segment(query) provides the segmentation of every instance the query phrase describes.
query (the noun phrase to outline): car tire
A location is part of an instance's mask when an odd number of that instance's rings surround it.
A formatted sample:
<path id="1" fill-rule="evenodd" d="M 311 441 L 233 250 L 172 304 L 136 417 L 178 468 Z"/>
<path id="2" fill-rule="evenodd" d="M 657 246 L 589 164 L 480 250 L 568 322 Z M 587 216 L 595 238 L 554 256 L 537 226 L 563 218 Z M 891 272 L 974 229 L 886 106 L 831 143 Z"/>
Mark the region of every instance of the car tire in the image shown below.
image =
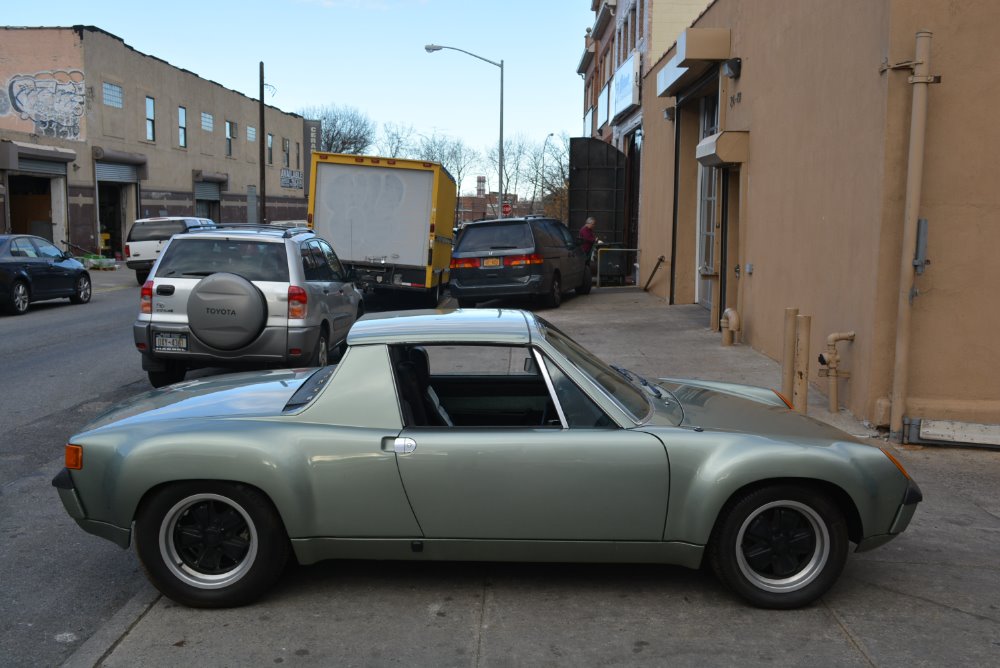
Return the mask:
<path id="1" fill-rule="evenodd" d="M 321 328 L 320 334 L 309 362 L 309 366 L 315 366 L 320 367 L 327 366 L 330 362 L 330 341 L 326 326 L 324 324 Z"/>
<path id="2" fill-rule="evenodd" d="M 30 303 L 30 291 L 27 284 L 23 280 L 13 281 L 6 302 L 4 305 L 4 310 L 13 315 L 22 315 L 28 310 Z"/>
<path id="3" fill-rule="evenodd" d="M 732 500 L 720 515 L 708 547 L 708 560 L 717 577 L 734 591 L 756 606 L 773 609 L 791 609 L 808 605 L 824 594 L 837 580 L 846 562 L 849 545 L 847 525 L 842 512 L 828 496 L 808 488 L 792 485 L 776 485 L 752 490 Z"/>
<path id="4" fill-rule="evenodd" d="M 141 286 L 145 283 L 148 278 L 149 272 L 147 271 L 143 271 L 137 270 L 135 274 L 137 284 Z"/>
<path id="5" fill-rule="evenodd" d="M 75 281 L 74 292 L 70 297 L 71 304 L 84 304 L 90 301 L 92 294 L 92 285 L 90 277 L 86 274 L 83 274 Z"/>
<path id="6" fill-rule="evenodd" d="M 159 388 L 183 381 L 186 375 L 187 368 L 184 365 L 176 363 L 166 363 L 164 370 L 148 370 L 147 374 L 150 384 L 155 388 Z"/>
<path id="7" fill-rule="evenodd" d="M 576 295 L 586 295 L 590 293 L 592 289 L 593 274 L 589 265 L 585 265 L 583 280 L 579 286 L 575 290 Z"/>
<path id="8" fill-rule="evenodd" d="M 558 273 L 554 273 L 553 275 L 548 294 L 544 297 L 544 305 L 549 308 L 557 308 L 560 306 L 562 299 L 562 288 L 560 276 Z"/>
<path id="9" fill-rule="evenodd" d="M 187 606 L 207 608 L 245 605 L 259 598 L 277 580 L 288 560 L 289 542 L 281 520 L 269 499 L 257 489 L 243 484 L 215 481 L 185 481 L 157 489 L 142 501 L 135 518 L 135 543 L 138 556 L 151 582 L 166 596 Z"/>
<path id="10" fill-rule="evenodd" d="M 441 298 L 441 286 L 440 281 L 436 286 L 427 290 L 425 294 L 426 303 L 429 308 L 436 308 L 440 302 Z"/>

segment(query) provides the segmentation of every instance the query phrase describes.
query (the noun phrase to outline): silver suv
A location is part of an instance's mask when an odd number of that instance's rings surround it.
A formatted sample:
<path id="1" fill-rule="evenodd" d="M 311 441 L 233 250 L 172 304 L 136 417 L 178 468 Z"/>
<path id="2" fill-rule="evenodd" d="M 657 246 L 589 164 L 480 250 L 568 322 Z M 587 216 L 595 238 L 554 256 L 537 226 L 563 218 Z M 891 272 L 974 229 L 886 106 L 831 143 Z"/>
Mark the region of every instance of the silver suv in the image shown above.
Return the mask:
<path id="1" fill-rule="evenodd" d="M 351 281 L 330 244 L 307 229 L 235 224 L 174 235 L 168 242 L 141 289 L 140 312 L 133 326 L 134 341 L 152 386 L 159 387 L 183 380 L 188 369 L 221 366 L 263 367 L 274 366 L 324 366 L 343 351 L 348 330 L 364 312 L 362 296 Z"/>

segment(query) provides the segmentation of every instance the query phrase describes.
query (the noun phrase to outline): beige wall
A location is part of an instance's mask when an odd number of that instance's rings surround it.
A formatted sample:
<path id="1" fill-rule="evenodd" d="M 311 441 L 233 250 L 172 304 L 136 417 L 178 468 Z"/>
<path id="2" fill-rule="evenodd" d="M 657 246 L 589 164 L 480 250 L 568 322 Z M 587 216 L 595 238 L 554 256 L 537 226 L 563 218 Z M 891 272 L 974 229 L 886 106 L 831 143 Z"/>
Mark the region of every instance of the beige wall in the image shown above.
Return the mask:
<path id="1" fill-rule="evenodd" d="M 990 368 L 985 334 L 1000 327 L 994 292 L 1000 273 L 995 253 L 1000 247 L 1000 189 L 993 185 L 990 153 L 999 140 L 988 114 L 1000 101 L 1000 89 L 987 83 L 1000 65 L 1000 47 L 990 31 L 1000 24 L 1000 4 L 984 0 L 963 2 L 959 13 L 940 3 L 899 0 L 783 1 L 752 2 L 748 0 L 716 0 L 696 23 L 696 28 L 731 28 L 732 55 L 742 58 L 742 77 L 723 81 L 724 129 L 749 131 L 749 158 L 740 168 L 739 264 L 755 268 L 738 281 L 746 342 L 776 359 L 781 356 L 783 309 L 790 306 L 812 316 L 812 351 L 819 353 L 829 332 L 855 330 L 856 342 L 840 345 L 843 365 L 853 376 L 840 384 L 841 402 L 860 419 L 881 420 L 892 383 L 898 281 L 901 247 L 911 93 L 907 69 L 879 73 L 881 63 L 912 60 L 917 29 L 933 30 L 932 73 L 942 75 L 943 83 L 931 87 L 921 216 L 930 219 L 929 268 L 916 282 L 920 292 L 913 307 L 908 416 L 1000 423 L 1000 381 Z M 643 276 L 661 253 L 670 258 L 670 215 L 673 205 L 673 124 L 663 119 L 663 110 L 673 100 L 655 97 L 655 77 L 666 58 L 655 64 L 644 81 L 643 188 L 640 215 Z M 689 203 L 697 198 L 693 139 L 686 135 L 695 121 L 691 108 L 681 110 L 682 132 L 675 295 L 678 304 L 693 300 L 695 211 Z M 810 379 L 825 392 L 816 361 L 811 362 Z M 670 287 L 657 280 L 651 288 L 664 298 Z"/>
<path id="2" fill-rule="evenodd" d="M 650 26 L 650 42 L 649 49 L 650 63 L 654 62 L 672 46 L 681 32 L 688 27 L 710 3 L 710 0 L 654 0 L 648 3 L 648 19 Z M 647 72 L 649 67 L 644 67 L 643 72 Z"/>

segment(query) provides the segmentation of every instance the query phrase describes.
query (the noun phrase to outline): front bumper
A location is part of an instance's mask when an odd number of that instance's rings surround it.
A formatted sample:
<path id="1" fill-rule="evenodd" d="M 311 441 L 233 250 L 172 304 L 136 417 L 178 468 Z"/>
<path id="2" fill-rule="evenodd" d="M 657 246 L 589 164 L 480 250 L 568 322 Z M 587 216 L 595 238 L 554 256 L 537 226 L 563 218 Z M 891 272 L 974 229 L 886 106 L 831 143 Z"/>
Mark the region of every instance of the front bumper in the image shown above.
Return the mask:
<path id="1" fill-rule="evenodd" d="M 923 495 L 918 485 L 912 480 L 908 479 L 906 488 L 902 502 L 898 508 L 888 533 L 871 536 L 864 539 L 858 544 L 856 552 L 862 552 L 876 548 L 890 541 L 904 531 L 908 526 L 914 514 L 918 504 L 923 500 Z"/>
<path id="2" fill-rule="evenodd" d="M 68 514 L 83 530 L 99 537 L 107 539 L 125 549 L 130 546 L 131 538 L 131 530 L 103 522 L 87 519 L 84 506 L 74 486 L 71 473 L 68 469 L 64 468 L 52 479 L 52 484 L 57 490 L 61 501 Z"/>

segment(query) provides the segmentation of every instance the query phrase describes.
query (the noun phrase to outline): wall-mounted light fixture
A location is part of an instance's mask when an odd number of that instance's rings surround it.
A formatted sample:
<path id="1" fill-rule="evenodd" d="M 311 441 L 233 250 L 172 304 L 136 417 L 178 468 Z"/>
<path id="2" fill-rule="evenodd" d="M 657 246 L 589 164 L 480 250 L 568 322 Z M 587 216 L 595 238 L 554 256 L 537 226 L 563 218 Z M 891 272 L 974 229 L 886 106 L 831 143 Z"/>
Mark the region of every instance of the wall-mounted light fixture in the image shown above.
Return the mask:
<path id="1" fill-rule="evenodd" d="M 663 110 L 663 116 L 665 120 L 672 122 L 675 117 L 675 107 L 668 107 Z"/>
<path id="2" fill-rule="evenodd" d="M 740 77 L 741 73 L 741 58 L 732 58 L 722 62 L 721 70 L 723 75 L 731 79 L 736 79 Z"/>

